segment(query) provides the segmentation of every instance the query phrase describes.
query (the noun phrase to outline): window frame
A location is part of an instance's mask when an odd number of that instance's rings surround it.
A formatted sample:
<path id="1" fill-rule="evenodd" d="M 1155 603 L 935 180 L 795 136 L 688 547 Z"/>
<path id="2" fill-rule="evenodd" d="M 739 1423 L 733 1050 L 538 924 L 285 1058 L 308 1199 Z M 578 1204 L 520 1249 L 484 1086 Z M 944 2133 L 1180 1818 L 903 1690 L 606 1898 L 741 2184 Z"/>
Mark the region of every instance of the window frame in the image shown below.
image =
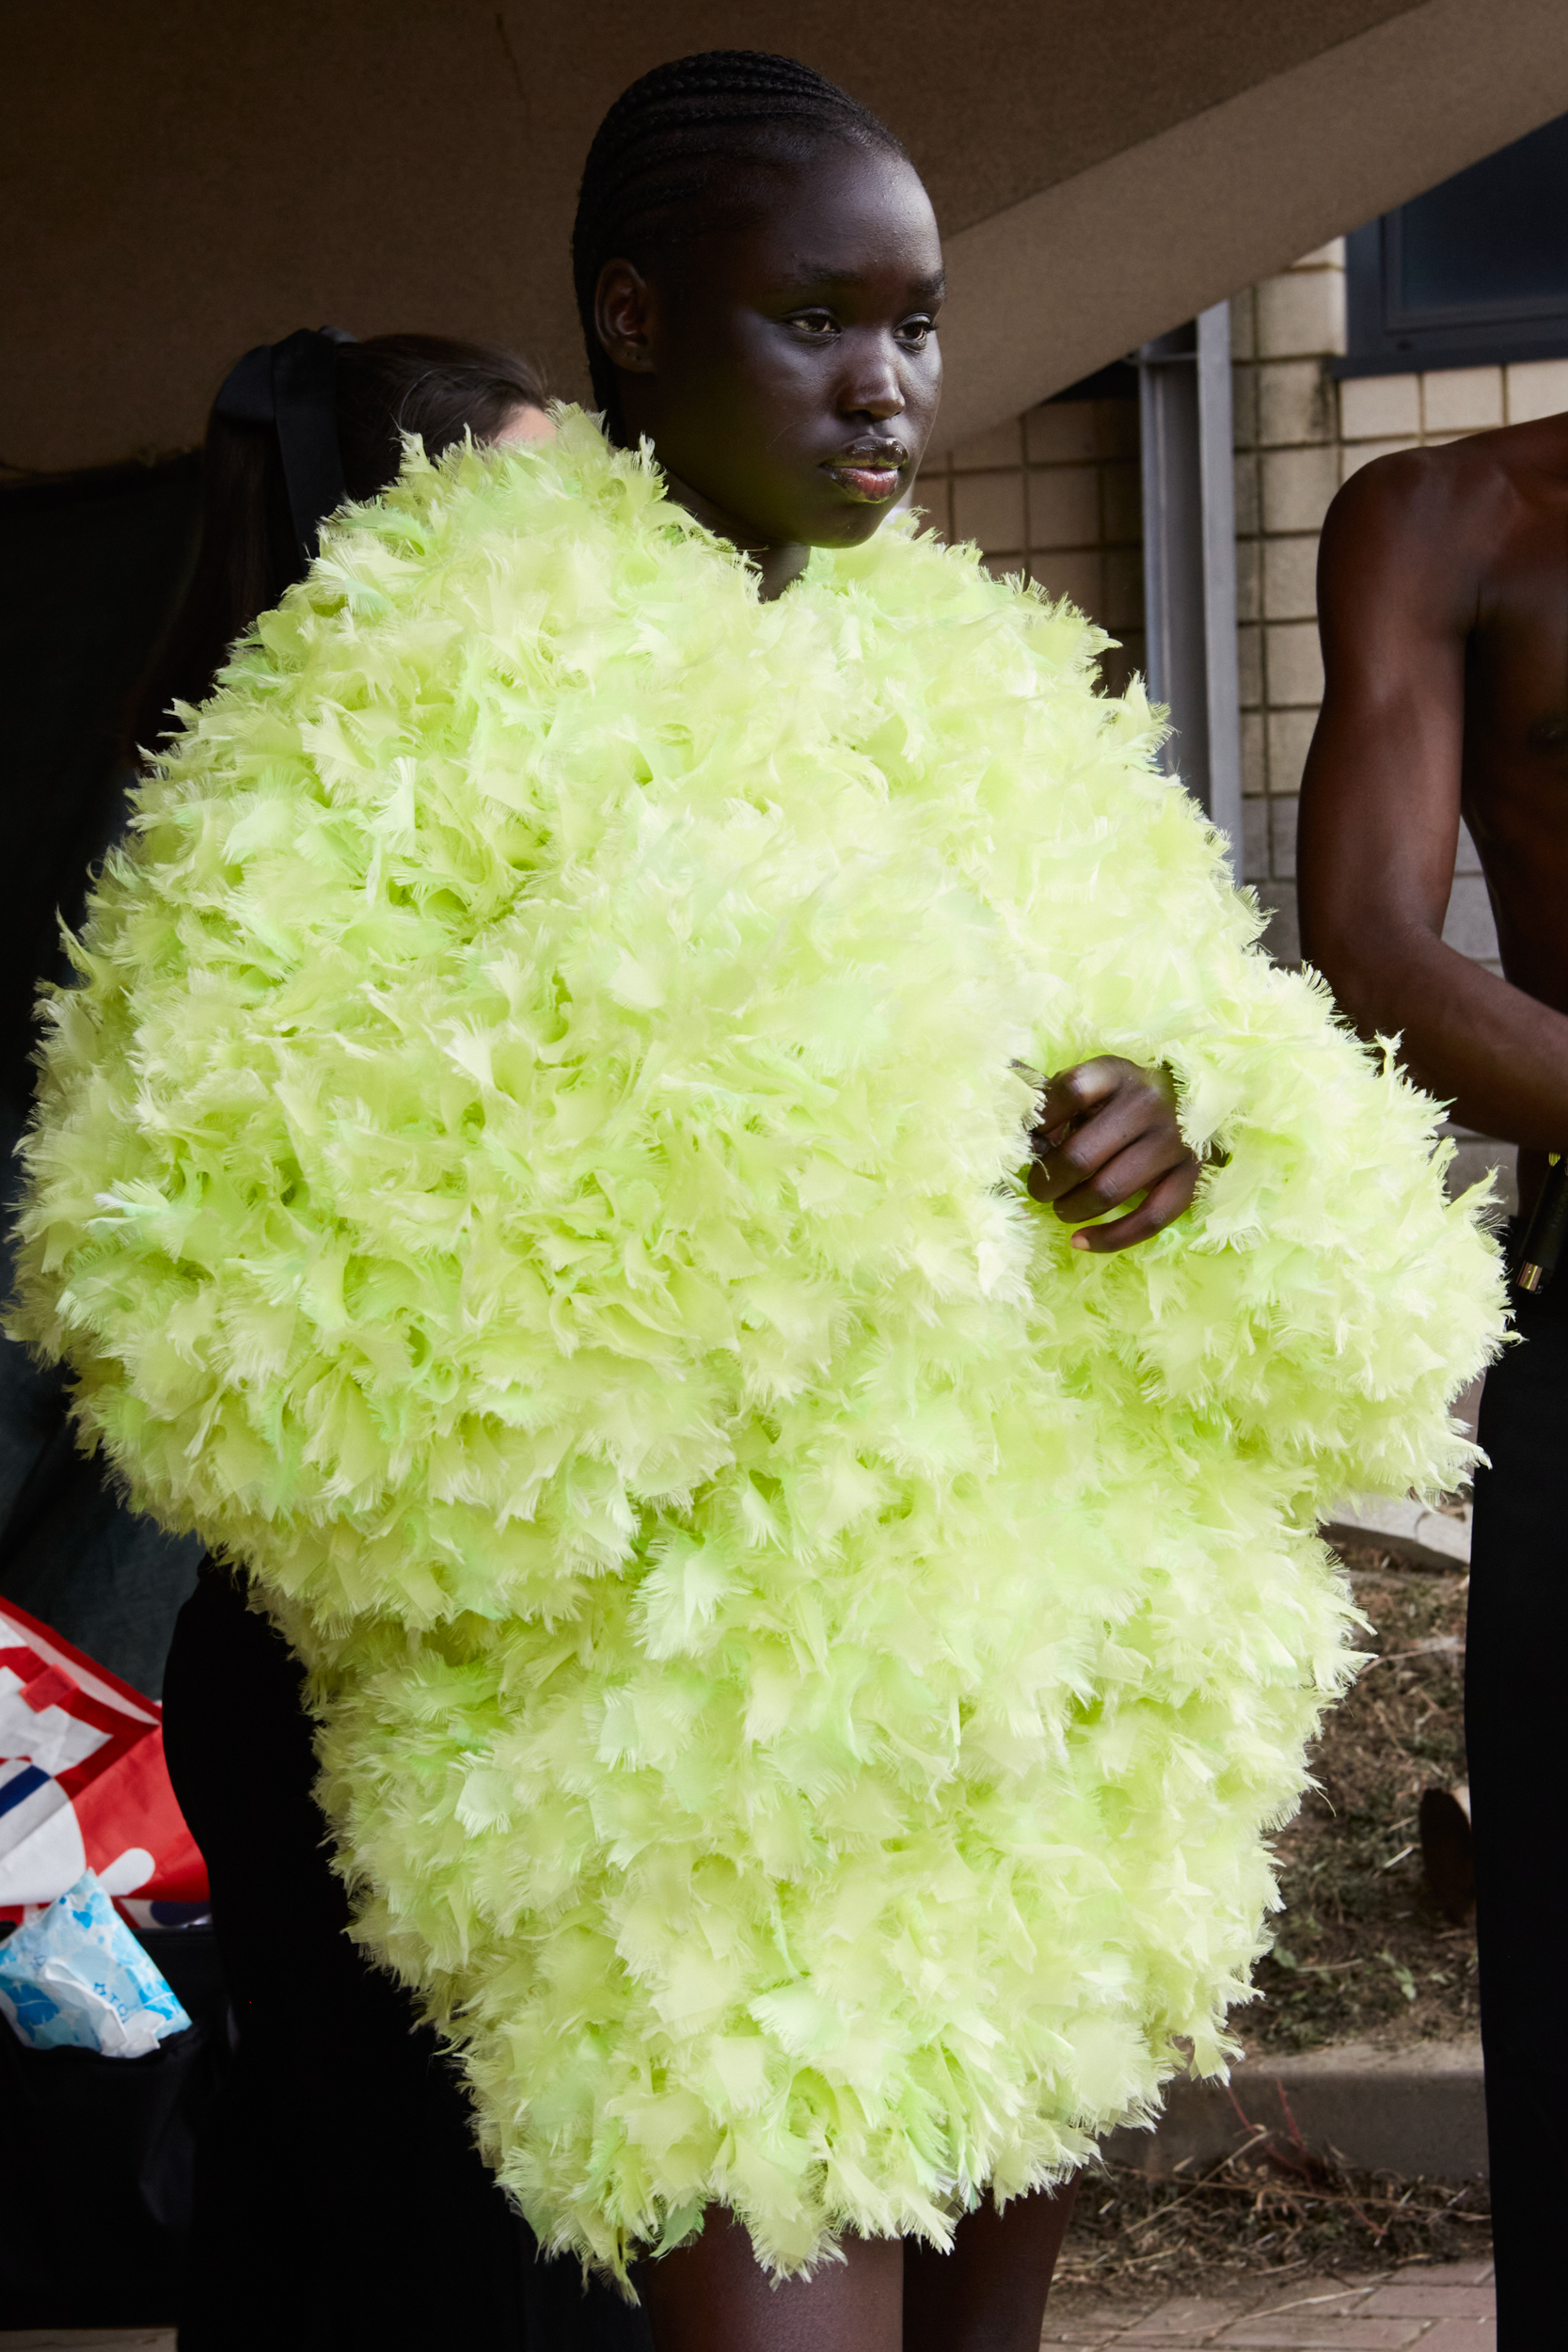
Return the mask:
<path id="1" fill-rule="evenodd" d="M 1405 303 L 1402 297 L 1405 206 L 1385 213 L 1346 237 L 1347 354 L 1330 363 L 1336 378 L 1389 374 L 1568 357 L 1568 280 L 1560 294 L 1423 306 Z"/>

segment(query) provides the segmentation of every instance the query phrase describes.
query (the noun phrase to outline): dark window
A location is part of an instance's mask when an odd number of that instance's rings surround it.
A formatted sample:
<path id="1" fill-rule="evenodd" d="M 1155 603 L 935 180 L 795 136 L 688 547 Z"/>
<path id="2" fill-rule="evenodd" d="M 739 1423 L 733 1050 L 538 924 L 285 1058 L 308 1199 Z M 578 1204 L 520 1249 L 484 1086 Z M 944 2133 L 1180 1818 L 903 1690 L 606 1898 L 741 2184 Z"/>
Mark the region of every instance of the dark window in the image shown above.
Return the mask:
<path id="1" fill-rule="evenodd" d="M 1568 355 L 1568 118 L 1563 116 L 1355 232 L 1347 240 L 1348 357 L 1335 365 L 1336 374 L 1375 373 Z"/>

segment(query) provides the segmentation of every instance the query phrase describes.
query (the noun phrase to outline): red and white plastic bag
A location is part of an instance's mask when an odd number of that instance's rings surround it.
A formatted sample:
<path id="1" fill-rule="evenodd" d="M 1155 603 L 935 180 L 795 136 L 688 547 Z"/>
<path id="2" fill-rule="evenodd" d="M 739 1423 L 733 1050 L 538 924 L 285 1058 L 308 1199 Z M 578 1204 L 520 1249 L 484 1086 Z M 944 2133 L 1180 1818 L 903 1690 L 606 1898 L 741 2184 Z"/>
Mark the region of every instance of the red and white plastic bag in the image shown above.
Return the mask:
<path id="1" fill-rule="evenodd" d="M 0 1919 L 19 1920 L 36 1906 L 55 1901 L 89 1869 L 135 1922 L 152 1924 L 152 1905 L 205 1905 L 208 1894 L 206 1868 L 175 1800 L 164 1756 L 161 1708 L 11 1602 L 0 1598 Z"/>

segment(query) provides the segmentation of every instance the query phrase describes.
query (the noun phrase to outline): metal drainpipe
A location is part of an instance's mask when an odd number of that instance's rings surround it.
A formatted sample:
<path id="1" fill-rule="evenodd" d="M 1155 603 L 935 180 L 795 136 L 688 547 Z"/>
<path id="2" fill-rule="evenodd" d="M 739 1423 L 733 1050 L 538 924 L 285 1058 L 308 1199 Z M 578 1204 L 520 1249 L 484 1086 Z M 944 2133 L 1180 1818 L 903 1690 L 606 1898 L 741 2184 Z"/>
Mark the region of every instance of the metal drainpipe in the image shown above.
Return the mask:
<path id="1" fill-rule="evenodd" d="M 1163 758 L 1168 772 L 1180 775 L 1227 842 L 1232 873 L 1241 879 L 1242 814 L 1231 394 L 1228 304 L 1220 304 L 1139 350 L 1147 661 L 1150 698 L 1168 707 L 1173 731 Z"/>

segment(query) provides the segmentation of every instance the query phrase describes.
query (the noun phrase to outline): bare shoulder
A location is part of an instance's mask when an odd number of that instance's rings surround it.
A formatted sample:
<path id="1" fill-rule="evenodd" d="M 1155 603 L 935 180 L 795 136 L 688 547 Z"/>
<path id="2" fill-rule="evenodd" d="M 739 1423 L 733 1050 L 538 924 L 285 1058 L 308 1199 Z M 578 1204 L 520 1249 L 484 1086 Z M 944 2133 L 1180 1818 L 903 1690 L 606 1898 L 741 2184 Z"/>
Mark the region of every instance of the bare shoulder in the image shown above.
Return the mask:
<path id="1" fill-rule="evenodd" d="M 1443 445 L 1389 453 L 1353 473 L 1332 503 L 1324 535 L 1330 560 L 1337 547 L 1364 562 L 1374 541 L 1405 557 L 1420 549 L 1440 555 L 1447 569 L 1471 561 L 1484 564 L 1515 529 L 1528 525 L 1544 495 L 1560 496 L 1568 471 L 1568 415 L 1469 436 Z"/>

